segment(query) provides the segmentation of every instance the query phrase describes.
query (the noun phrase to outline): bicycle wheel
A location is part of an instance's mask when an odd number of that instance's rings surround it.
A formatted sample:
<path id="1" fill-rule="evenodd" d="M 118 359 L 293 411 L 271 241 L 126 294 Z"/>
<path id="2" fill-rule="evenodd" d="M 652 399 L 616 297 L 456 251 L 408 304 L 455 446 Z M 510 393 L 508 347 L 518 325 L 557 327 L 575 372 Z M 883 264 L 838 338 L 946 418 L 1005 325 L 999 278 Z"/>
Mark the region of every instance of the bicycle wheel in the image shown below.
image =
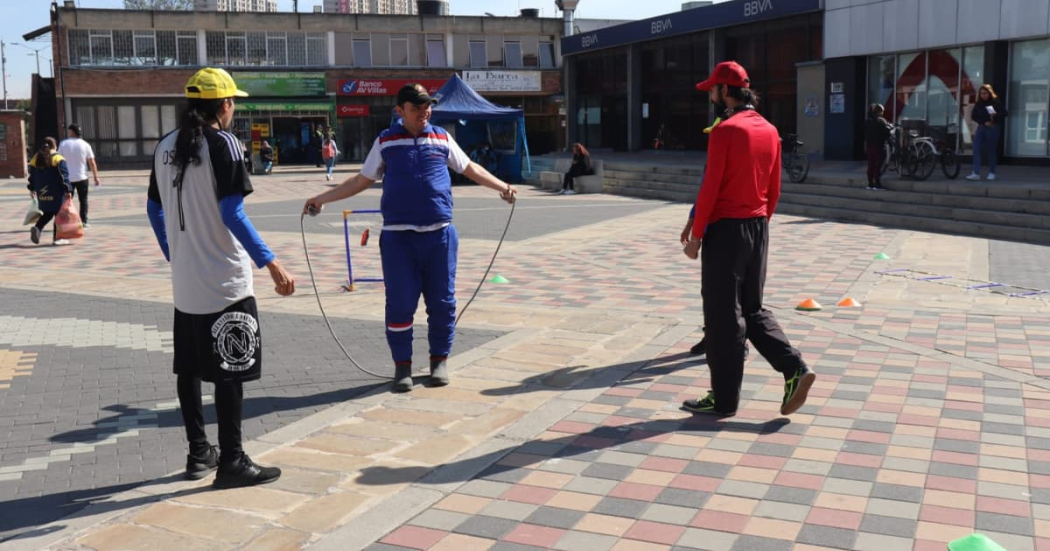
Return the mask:
<path id="1" fill-rule="evenodd" d="M 961 169 L 961 164 L 958 156 L 953 150 L 946 150 L 942 155 L 941 164 L 944 175 L 949 179 L 954 179 L 958 177 Z"/>
<path id="2" fill-rule="evenodd" d="M 916 145 L 915 156 L 913 162 L 913 176 L 920 180 L 926 180 L 932 173 L 936 167 L 937 159 L 932 145 L 926 142 L 921 142 Z"/>
<path id="3" fill-rule="evenodd" d="M 808 174 L 809 168 L 809 159 L 805 154 L 797 153 L 793 153 L 788 156 L 788 165 L 787 170 L 790 181 L 794 183 L 800 183 L 804 181 Z"/>
<path id="4" fill-rule="evenodd" d="M 880 175 L 884 175 L 889 170 L 891 163 L 893 155 L 892 149 L 888 143 L 883 145 L 882 152 L 882 161 L 880 169 Z"/>

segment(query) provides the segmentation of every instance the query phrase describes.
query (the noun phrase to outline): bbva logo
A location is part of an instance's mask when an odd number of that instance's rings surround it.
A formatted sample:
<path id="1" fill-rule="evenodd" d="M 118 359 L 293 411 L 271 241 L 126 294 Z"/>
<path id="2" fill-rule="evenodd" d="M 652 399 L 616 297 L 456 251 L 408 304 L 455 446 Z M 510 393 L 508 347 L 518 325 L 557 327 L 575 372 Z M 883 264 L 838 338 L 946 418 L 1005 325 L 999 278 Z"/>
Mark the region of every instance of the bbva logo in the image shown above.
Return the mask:
<path id="1" fill-rule="evenodd" d="M 773 9 L 772 0 L 753 0 L 744 3 L 744 17 L 752 17 Z"/>

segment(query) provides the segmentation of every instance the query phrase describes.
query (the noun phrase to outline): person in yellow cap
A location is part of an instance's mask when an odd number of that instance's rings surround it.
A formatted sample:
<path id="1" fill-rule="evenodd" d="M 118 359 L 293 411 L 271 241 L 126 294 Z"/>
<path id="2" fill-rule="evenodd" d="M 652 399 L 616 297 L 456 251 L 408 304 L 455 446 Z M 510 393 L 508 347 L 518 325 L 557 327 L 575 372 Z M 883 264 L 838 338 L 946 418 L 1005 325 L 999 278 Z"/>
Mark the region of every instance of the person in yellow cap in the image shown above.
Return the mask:
<path id="1" fill-rule="evenodd" d="M 189 446 L 185 478 L 196 480 L 217 469 L 214 486 L 222 488 L 255 485 L 274 481 L 281 475 L 281 469 L 256 465 L 242 450 L 241 425 L 244 382 L 261 378 L 261 343 L 251 264 L 268 269 L 278 295 L 287 296 L 294 292 L 294 281 L 254 229 L 243 209 L 244 197 L 253 192 L 240 140 L 225 130 L 232 123 L 237 97 L 248 96 L 237 88 L 233 78 L 223 69 L 204 68 L 192 76 L 184 88 L 187 104 L 178 129 L 163 137 L 156 149 L 149 184 L 147 207 L 149 218 L 162 252 L 171 264 L 174 305 L 174 371 L 177 376 L 177 391 Z M 200 382 L 213 382 L 219 430 L 219 448 L 209 444 L 205 432 Z"/>

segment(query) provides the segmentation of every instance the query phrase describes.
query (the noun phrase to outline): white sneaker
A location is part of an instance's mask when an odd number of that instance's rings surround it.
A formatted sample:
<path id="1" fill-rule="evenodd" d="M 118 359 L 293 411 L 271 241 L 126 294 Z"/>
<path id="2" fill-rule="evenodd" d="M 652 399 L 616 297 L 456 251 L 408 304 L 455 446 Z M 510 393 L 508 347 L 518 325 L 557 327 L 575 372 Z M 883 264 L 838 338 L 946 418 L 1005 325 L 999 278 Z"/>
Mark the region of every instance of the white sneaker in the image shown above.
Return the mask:
<path id="1" fill-rule="evenodd" d="M 997 178 L 996 177 L 994 173 L 989 173 L 987 177 L 987 180 L 989 181 L 993 181 Z"/>
<path id="2" fill-rule="evenodd" d="M 976 181 L 980 180 L 980 175 L 976 173 L 971 173 L 971 175 L 967 176 L 966 179 L 972 181 Z"/>
<path id="3" fill-rule="evenodd" d="M 331 181 L 332 179 L 332 175 L 330 174 L 326 174 L 326 180 Z"/>
<path id="4" fill-rule="evenodd" d="M 70 245 L 70 241 L 65 239 L 60 239 L 53 242 L 54 247 L 55 246 L 59 246 Z"/>
<path id="5" fill-rule="evenodd" d="M 565 195 L 574 195 L 577 193 L 572 189 L 568 189 L 570 190 L 566 190 Z"/>
<path id="6" fill-rule="evenodd" d="M 566 194 L 567 190 L 568 189 L 562 189 L 557 192 L 557 195 L 562 195 Z"/>
<path id="7" fill-rule="evenodd" d="M 91 227 L 92 226 L 88 223 L 84 223 L 83 225 L 83 229 L 90 229 Z"/>

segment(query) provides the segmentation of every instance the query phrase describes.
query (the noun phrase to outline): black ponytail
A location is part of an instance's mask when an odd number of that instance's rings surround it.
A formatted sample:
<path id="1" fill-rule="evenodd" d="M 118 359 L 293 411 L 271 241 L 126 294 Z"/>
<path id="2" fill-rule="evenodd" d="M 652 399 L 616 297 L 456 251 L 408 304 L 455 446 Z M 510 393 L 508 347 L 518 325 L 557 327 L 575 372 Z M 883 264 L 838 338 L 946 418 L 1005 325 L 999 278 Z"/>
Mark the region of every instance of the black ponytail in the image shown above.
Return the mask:
<path id="1" fill-rule="evenodd" d="M 181 174 L 189 164 L 197 165 L 201 162 L 200 149 L 203 143 L 203 127 L 209 125 L 218 119 L 218 113 L 226 99 L 189 99 L 187 106 L 182 115 L 175 146 L 174 161 Z"/>
<path id="2" fill-rule="evenodd" d="M 741 102 L 745 105 L 751 105 L 756 108 L 758 107 L 760 99 L 759 94 L 750 88 L 743 88 L 731 86 L 726 86 L 726 96 L 737 100 Z"/>

